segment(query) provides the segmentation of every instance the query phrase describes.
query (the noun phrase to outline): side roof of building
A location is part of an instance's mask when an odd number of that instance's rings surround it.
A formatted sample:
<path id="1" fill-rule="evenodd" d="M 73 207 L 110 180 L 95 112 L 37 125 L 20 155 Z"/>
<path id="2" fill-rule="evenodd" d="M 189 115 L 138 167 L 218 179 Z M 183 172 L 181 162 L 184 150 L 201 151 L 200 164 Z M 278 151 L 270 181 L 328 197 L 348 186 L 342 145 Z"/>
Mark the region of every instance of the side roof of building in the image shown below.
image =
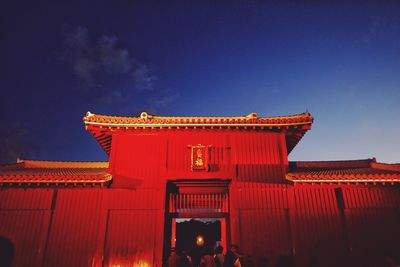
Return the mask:
<path id="1" fill-rule="evenodd" d="M 286 179 L 294 183 L 348 183 L 375 184 L 379 183 L 384 184 L 392 184 L 400 182 L 400 163 L 390 164 L 377 162 L 375 158 L 368 159 L 352 160 L 330 161 L 298 161 L 289 163 L 289 171 L 286 176 Z"/>

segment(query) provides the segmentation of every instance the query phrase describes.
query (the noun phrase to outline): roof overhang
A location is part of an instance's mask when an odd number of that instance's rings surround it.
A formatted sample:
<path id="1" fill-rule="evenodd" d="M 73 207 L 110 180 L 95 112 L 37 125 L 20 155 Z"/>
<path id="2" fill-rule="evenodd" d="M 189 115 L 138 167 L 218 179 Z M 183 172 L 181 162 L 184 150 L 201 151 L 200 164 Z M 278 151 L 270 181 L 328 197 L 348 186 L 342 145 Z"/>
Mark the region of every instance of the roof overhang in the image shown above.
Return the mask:
<path id="1" fill-rule="evenodd" d="M 0 186 L 5 187 L 83 187 L 88 186 L 105 187 L 110 185 L 112 181 L 112 176 L 108 172 L 108 162 L 79 162 L 57 161 L 27 160 L 22 160 L 18 159 L 15 164 L 0 166 Z"/>
<path id="2" fill-rule="evenodd" d="M 107 154 L 110 154 L 113 133 L 120 132 L 133 131 L 139 129 L 159 130 L 182 129 L 225 129 L 236 130 L 259 131 L 281 132 L 285 133 L 288 153 L 290 153 L 306 132 L 310 129 L 313 122 L 313 118 L 309 112 L 294 115 L 270 117 L 258 117 L 254 112 L 246 116 L 226 117 L 169 117 L 153 116 L 144 112 L 138 117 L 111 116 L 105 115 L 99 115 L 88 112 L 83 119 L 86 128 L 95 138 Z"/>
<path id="3" fill-rule="evenodd" d="M 392 185 L 400 183 L 400 164 L 388 164 L 376 162 L 376 158 L 371 159 L 334 161 L 325 161 L 293 162 L 289 163 L 290 170 L 286 175 L 286 179 L 290 182 L 296 184 L 371 184 L 375 185 L 380 184 L 384 185 L 388 184 Z"/>

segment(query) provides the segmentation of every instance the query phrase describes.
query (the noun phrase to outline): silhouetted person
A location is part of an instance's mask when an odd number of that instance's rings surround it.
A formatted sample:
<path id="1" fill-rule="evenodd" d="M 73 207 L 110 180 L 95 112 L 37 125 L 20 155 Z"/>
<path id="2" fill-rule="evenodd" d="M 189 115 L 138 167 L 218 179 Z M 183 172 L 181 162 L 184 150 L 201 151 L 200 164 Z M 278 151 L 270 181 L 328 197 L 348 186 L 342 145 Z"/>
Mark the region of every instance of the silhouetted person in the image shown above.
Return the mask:
<path id="1" fill-rule="evenodd" d="M 238 253 L 238 246 L 234 244 L 232 244 L 229 251 L 228 250 L 225 256 L 224 263 L 223 267 L 241 267 L 241 265 Z"/>
<path id="2" fill-rule="evenodd" d="M 213 255 L 212 250 L 208 248 L 207 250 L 206 248 L 206 253 L 201 257 L 200 264 L 199 266 L 202 267 L 216 267 L 216 266 Z"/>
<path id="3" fill-rule="evenodd" d="M 215 249 L 214 260 L 216 264 L 216 267 L 223 267 L 224 262 L 223 247 L 221 246 L 217 246 Z"/>
<path id="4" fill-rule="evenodd" d="M 182 256 L 186 257 L 187 260 L 189 264 L 189 266 L 193 266 L 193 262 L 192 258 L 186 250 L 182 250 Z"/>
<path id="5" fill-rule="evenodd" d="M 13 264 L 12 263 L 14 256 L 14 247 L 12 243 L 9 239 L 4 237 L 0 237 L 0 266 L 9 267 Z"/>
<path id="6" fill-rule="evenodd" d="M 184 254 L 182 250 L 178 249 L 174 250 L 172 249 L 171 253 L 168 259 L 168 267 L 191 267 L 190 261 L 189 260 L 186 254 Z"/>
<path id="7" fill-rule="evenodd" d="M 167 266 L 170 267 L 177 266 L 178 261 L 179 259 L 178 255 L 176 253 L 175 248 L 171 248 L 171 251 L 167 261 Z"/>

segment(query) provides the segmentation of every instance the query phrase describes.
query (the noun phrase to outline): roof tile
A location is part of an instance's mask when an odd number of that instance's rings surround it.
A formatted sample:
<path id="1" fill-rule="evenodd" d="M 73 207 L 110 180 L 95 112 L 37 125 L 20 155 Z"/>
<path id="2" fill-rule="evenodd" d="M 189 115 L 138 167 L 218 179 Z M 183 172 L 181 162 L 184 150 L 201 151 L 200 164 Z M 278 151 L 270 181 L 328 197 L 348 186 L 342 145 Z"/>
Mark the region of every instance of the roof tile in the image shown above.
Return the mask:
<path id="1" fill-rule="evenodd" d="M 67 185 L 72 184 L 80 184 L 91 183 L 103 185 L 105 184 L 109 184 L 112 178 L 110 174 L 108 174 L 108 162 L 76 162 L 54 161 L 18 160 L 16 164 L 4 166 L 0 166 L 0 185 L 17 185 L 21 186 L 23 184 L 31 185 L 32 183 L 49 185 L 62 183 Z"/>
<path id="2" fill-rule="evenodd" d="M 389 164 L 377 163 L 375 159 L 369 159 L 365 160 L 336 161 L 304 162 L 290 162 L 290 172 L 287 173 L 286 178 L 290 181 L 297 183 L 356 183 L 360 182 L 367 183 L 383 183 L 388 182 L 395 183 L 400 183 L 400 164 Z"/>

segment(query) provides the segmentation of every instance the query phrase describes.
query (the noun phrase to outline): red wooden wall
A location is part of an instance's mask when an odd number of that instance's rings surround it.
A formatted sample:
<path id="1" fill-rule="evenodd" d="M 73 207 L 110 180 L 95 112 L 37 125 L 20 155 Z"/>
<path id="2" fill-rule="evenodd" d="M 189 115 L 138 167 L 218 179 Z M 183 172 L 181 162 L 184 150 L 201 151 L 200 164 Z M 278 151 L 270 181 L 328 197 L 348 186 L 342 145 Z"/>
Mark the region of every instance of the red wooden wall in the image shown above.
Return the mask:
<path id="1" fill-rule="evenodd" d="M 11 241 L 14 246 L 14 259 L 13 266 L 40 266 L 43 261 L 45 251 L 46 239 L 49 227 L 50 217 L 50 208 L 53 191 L 44 189 L 30 189 L 26 190 L 20 189 L 14 189 L 10 190 L 0 190 L 0 236 L 7 238 Z"/>
<path id="2" fill-rule="evenodd" d="M 236 168 L 236 181 L 279 183 L 284 183 L 287 166 L 288 165 L 285 138 L 283 133 L 244 132 L 243 132 L 233 133 L 232 132 L 231 139 L 233 158 L 232 162 Z"/>
<path id="3" fill-rule="evenodd" d="M 219 129 L 210 130 L 196 129 L 143 130 L 138 129 L 134 133 L 121 131 L 114 132 L 110 160 L 110 171 L 113 176 L 112 188 L 18 189 L 0 189 L 0 235 L 9 238 L 15 246 L 15 266 L 161 266 L 164 240 L 166 185 L 168 180 L 185 179 L 213 179 L 231 180 L 229 187 L 229 216 L 227 220 L 228 240 L 239 245 L 242 253 L 257 266 L 265 266 L 260 261 L 267 260 L 272 264 L 279 261 L 281 257 L 290 256 L 299 267 L 316 261 L 322 266 L 355 266 L 364 261 L 366 266 L 380 266 L 385 253 L 397 247 L 400 236 L 400 192 L 397 187 L 375 187 L 340 185 L 288 185 L 284 178 L 288 163 L 284 133 Z M 191 171 L 191 151 L 188 145 L 210 145 L 210 171 Z"/>
<path id="4" fill-rule="evenodd" d="M 99 266 L 101 263 L 98 256 L 101 251 L 101 247 L 98 247 L 101 236 L 101 231 L 100 227 L 102 218 L 101 215 L 101 204 L 102 192 L 96 189 L 92 190 L 79 189 L 77 190 L 66 190 L 60 189 L 57 192 L 53 214 L 45 262 L 45 266 Z"/>
<path id="5" fill-rule="evenodd" d="M 353 257 L 366 266 L 382 266 L 381 261 L 388 253 L 398 253 L 399 242 L 400 238 L 400 192 L 398 188 L 382 188 L 349 186 L 343 189 L 345 209 L 344 211 L 348 236 L 348 245 Z M 369 258 L 364 256 L 369 254 Z"/>
<path id="6" fill-rule="evenodd" d="M 285 137 L 283 133 L 247 131 L 219 129 L 213 131 L 196 129 L 176 130 L 150 130 L 142 129 L 132 133 L 123 131 L 114 133 L 113 137 L 110 161 L 110 170 L 114 178 L 114 186 L 120 186 L 124 183 L 134 186 L 160 186 L 168 180 L 181 179 L 195 179 L 210 178 L 229 179 L 241 181 L 245 181 L 279 183 L 283 182 L 288 163 L 286 148 Z M 209 162 L 210 168 L 208 172 L 191 170 L 191 154 L 190 145 L 199 145 L 210 145 Z"/>
<path id="7" fill-rule="evenodd" d="M 397 187 L 382 187 L 305 185 L 297 186 L 247 182 L 232 182 L 230 186 L 230 216 L 228 221 L 232 242 L 239 244 L 241 251 L 247 259 L 251 258 L 255 265 L 264 258 L 268 260 L 272 266 L 283 256 L 290 255 L 299 267 L 316 261 L 321 266 L 384 266 L 384 256 L 398 248 L 400 217 L 400 192 Z M 129 189 L 0 189 L 0 235 L 10 239 L 15 247 L 14 266 L 161 266 L 164 237 L 164 211 L 165 190 L 145 188 Z"/>
<path id="8" fill-rule="evenodd" d="M 306 185 L 292 188 L 289 192 L 289 196 L 293 246 L 293 252 L 297 258 L 296 260 L 303 265 L 308 264 L 317 263 L 322 266 L 344 266 L 342 259 L 346 251 L 346 247 L 341 216 L 336 197 L 335 191 L 335 187 L 314 185 Z"/>
<path id="9" fill-rule="evenodd" d="M 10 239 L 15 248 L 15 253 L 13 266 L 140 266 L 162 266 L 162 254 L 164 219 L 163 201 L 165 197 L 165 192 L 161 190 L 93 189 L 60 189 L 56 190 L 30 189 L 26 190 L 14 189 L 0 190 L 0 236 Z"/>
<path id="10" fill-rule="evenodd" d="M 385 256 L 389 253 L 397 252 L 398 242 L 400 238 L 400 193 L 398 188 L 374 188 L 358 186 L 303 185 L 299 186 L 279 185 L 260 183 L 238 183 L 231 183 L 230 199 L 231 209 L 230 213 L 231 235 L 231 242 L 240 245 L 244 258 L 250 257 L 255 266 L 264 266 L 256 264 L 266 258 L 272 266 L 283 257 L 290 256 L 297 266 L 306 266 L 310 264 L 318 264 L 318 266 L 384 266 Z M 343 205 L 337 193 L 338 189 L 342 191 Z"/>
<path id="11" fill-rule="evenodd" d="M 165 180 L 166 152 L 167 142 L 166 137 L 145 132 L 141 134 L 116 134 L 113 139 L 109 166 L 110 172 L 113 176 L 113 187 L 128 187 L 133 188 L 137 186 L 151 188 L 165 187 Z"/>
<path id="12" fill-rule="evenodd" d="M 233 184 L 230 191 L 231 203 L 230 224 L 231 222 L 231 239 L 232 243 L 239 244 L 241 252 L 247 257 L 250 257 L 257 262 L 262 258 L 268 259 L 269 261 L 274 260 L 280 255 L 289 255 L 291 246 L 290 233 L 290 226 L 288 218 L 288 210 L 287 185 L 277 185 L 262 183 L 257 183 L 239 182 Z"/>

